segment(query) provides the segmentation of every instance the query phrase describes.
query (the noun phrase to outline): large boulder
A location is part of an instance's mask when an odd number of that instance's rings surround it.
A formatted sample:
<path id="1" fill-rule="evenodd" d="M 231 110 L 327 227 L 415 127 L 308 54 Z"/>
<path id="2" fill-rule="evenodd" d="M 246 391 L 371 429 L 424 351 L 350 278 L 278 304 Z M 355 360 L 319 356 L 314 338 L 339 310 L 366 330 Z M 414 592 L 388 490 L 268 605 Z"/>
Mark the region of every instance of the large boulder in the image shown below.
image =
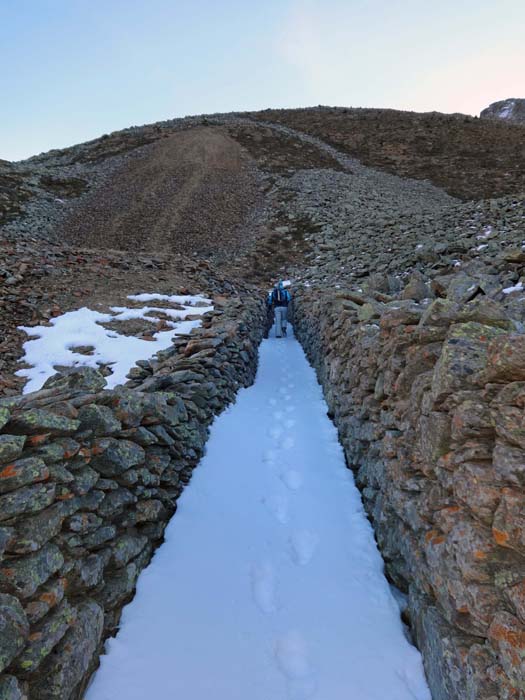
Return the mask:
<path id="1" fill-rule="evenodd" d="M 525 98 L 507 98 L 507 99 L 491 103 L 488 107 L 481 111 L 480 116 L 483 119 L 496 119 L 512 123 L 525 124 Z"/>

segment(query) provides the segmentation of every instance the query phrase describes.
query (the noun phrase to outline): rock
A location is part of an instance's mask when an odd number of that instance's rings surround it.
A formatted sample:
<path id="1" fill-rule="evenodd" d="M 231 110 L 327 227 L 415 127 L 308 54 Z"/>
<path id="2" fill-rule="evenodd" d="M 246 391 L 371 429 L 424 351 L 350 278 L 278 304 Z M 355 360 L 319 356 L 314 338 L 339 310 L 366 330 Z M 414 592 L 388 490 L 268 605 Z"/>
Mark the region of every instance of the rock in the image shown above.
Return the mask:
<path id="1" fill-rule="evenodd" d="M 153 521 L 153 522 L 161 519 L 166 516 L 166 511 L 161 501 L 152 499 L 150 500 L 139 501 L 136 506 L 137 520 L 138 523 Z"/>
<path id="2" fill-rule="evenodd" d="M 0 406 L 0 430 L 7 424 L 10 418 L 10 411 L 5 407 Z"/>
<path id="3" fill-rule="evenodd" d="M 52 609 L 61 602 L 64 597 L 67 584 L 65 577 L 52 579 L 38 589 L 36 598 L 28 601 L 25 605 L 25 611 L 30 624 L 34 624 L 39 621 Z"/>
<path id="4" fill-rule="evenodd" d="M 407 300 L 421 301 L 429 298 L 433 295 L 429 287 L 425 282 L 423 275 L 418 272 L 413 272 L 407 284 L 402 293 L 401 298 Z"/>
<path id="5" fill-rule="evenodd" d="M 33 673 L 49 655 L 76 619 L 76 611 L 65 599 L 58 607 L 39 623 L 37 627 L 31 630 L 30 640 L 23 651 L 16 660 L 15 666 L 22 675 Z"/>
<path id="6" fill-rule="evenodd" d="M 17 413 L 12 417 L 8 424 L 8 428 L 14 432 L 32 435 L 43 433 L 47 433 L 51 435 L 69 435 L 75 433 L 80 426 L 80 422 L 42 409 L 31 409 Z"/>
<path id="7" fill-rule="evenodd" d="M 13 539 L 15 531 L 13 527 L 0 527 L 0 557 L 7 547 L 9 542 Z"/>
<path id="8" fill-rule="evenodd" d="M 64 519 L 75 511 L 78 507 L 78 500 L 74 499 L 70 499 L 55 504 L 41 511 L 35 515 L 26 518 L 16 527 L 16 533 L 8 547 L 8 551 L 22 554 L 36 551 L 53 538 L 60 530 Z"/>
<path id="9" fill-rule="evenodd" d="M 55 499 L 56 488 L 54 484 L 34 484 L 0 496 L 0 521 L 9 519 L 24 513 L 29 513 L 38 511 L 50 505 Z"/>
<path id="10" fill-rule="evenodd" d="M 480 377 L 487 364 L 488 345 L 491 340 L 503 332 L 499 329 L 472 322 L 464 324 L 455 324 L 450 328 L 439 359 L 435 367 L 432 383 L 432 396 L 436 403 L 443 401 L 447 396 L 460 390 L 480 385 Z"/>
<path id="11" fill-rule="evenodd" d="M 112 435 L 118 432 L 122 429 L 122 425 L 115 417 L 109 407 L 95 404 L 82 407 L 79 411 L 78 417 L 80 421 L 80 430 L 92 430 L 95 436 L 107 436 Z"/>
<path id="12" fill-rule="evenodd" d="M 525 335 L 517 334 L 505 334 L 491 339 L 488 349 L 487 356 L 487 368 L 485 374 L 485 378 L 487 382 L 497 382 L 525 380 Z"/>
<path id="13" fill-rule="evenodd" d="M 145 452 L 143 448 L 136 444 L 127 440 L 118 440 L 114 438 L 103 438 L 95 441 L 93 449 L 94 456 L 91 462 L 91 467 L 103 475 L 109 477 L 117 476 L 128 469 L 141 464 L 145 462 Z"/>
<path id="14" fill-rule="evenodd" d="M 481 119 L 496 119 L 511 123 L 525 123 L 525 99 L 521 98 L 510 98 L 492 103 L 488 107 L 481 111 L 480 116 Z"/>
<path id="15" fill-rule="evenodd" d="M 498 545 L 514 549 L 523 556 L 525 553 L 525 515 L 523 511 L 523 494 L 519 491 L 508 488 L 501 489 L 501 495 L 498 508 L 496 510 L 492 524 L 492 530 L 494 538 Z"/>
<path id="16" fill-rule="evenodd" d="M 63 438 L 56 438 L 53 442 L 41 446 L 35 451 L 35 455 L 43 459 L 46 464 L 50 464 L 70 459 L 76 455 L 80 448 L 80 444 L 68 436 Z"/>
<path id="17" fill-rule="evenodd" d="M 104 525 L 83 537 L 82 544 L 88 549 L 94 549 L 114 539 L 117 532 L 115 525 Z"/>
<path id="18" fill-rule="evenodd" d="M 116 606 L 121 604 L 128 599 L 131 594 L 134 590 L 139 571 L 135 564 L 132 562 L 125 567 L 120 569 L 116 572 L 106 576 L 104 588 L 96 596 L 97 600 L 103 607 L 105 611 L 112 609 Z"/>
<path id="19" fill-rule="evenodd" d="M 64 559 L 59 549 L 53 544 L 47 544 L 33 555 L 10 559 L 5 559 L 0 565 L 0 590 L 17 595 L 22 598 L 27 598 L 33 595 L 39 587 L 49 579 L 52 574 L 59 570 L 63 563 Z"/>
<path id="20" fill-rule="evenodd" d="M 7 675 L 0 676 L 0 700 L 28 700 L 27 696 L 21 689 L 17 679 L 13 675 Z"/>
<path id="21" fill-rule="evenodd" d="M 525 488 L 525 452 L 522 448 L 513 446 L 502 440 L 497 440 L 493 452 L 493 466 L 496 473 L 505 481 L 521 488 Z"/>
<path id="22" fill-rule="evenodd" d="M 121 487 L 113 491 L 108 492 L 97 510 L 98 514 L 104 518 L 110 518 L 122 511 L 125 506 L 136 502 L 136 498 L 130 490 Z"/>
<path id="23" fill-rule="evenodd" d="M 0 672 L 7 668 L 12 661 L 24 647 L 29 633 L 29 625 L 23 609 L 18 599 L 13 596 L 0 593 Z"/>
<path id="24" fill-rule="evenodd" d="M 39 700 L 61 700 L 72 697 L 75 690 L 81 683 L 87 680 L 86 676 L 87 672 L 91 668 L 101 640 L 104 619 L 101 607 L 92 600 L 87 600 L 77 605 L 77 616 L 71 627 L 46 660 L 41 673 L 32 685 L 32 691 Z"/>
<path id="25" fill-rule="evenodd" d="M 95 393 L 101 391 L 106 385 L 106 380 L 102 374 L 93 368 L 83 366 L 81 367 L 74 367 L 64 370 L 49 378 L 42 387 L 45 389 L 52 388 L 58 391 L 73 390 Z"/>
<path id="26" fill-rule="evenodd" d="M 103 579 L 104 569 L 108 558 L 97 553 L 88 555 L 88 556 L 76 562 L 74 570 L 70 578 L 70 586 L 76 595 L 78 595 L 89 589 L 99 585 Z"/>
<path id="27" fill-rule="evenodd" d="M 488 632 L 488 637 L 497 652 L 502 664 L 504 670 L 514 687 L 520 687 L 525 676 L 525 628 L 514 616 L 505 611 L 501 611 L 496 614 Z"/>
<path id="28" fill-rule="evenodd" d="M 37 482 L 44 481 L 49 478 L 49 470 L 41 459 L 37 458 L 25 458 L 0 468 L 0 494 L 15 490 L 20 487 Z"/>
<path id="29" fill-rule="evenodd" d="M 0 464 L 17 459 L 22 453 L 26 440 L 26 436 L 0 435 Z"/>
<path id="30" fill-rule="evenodd" d="M 125 534 L 117 539 L 111 548 L 112 552 L 111 561 L 114 566 L 118 568 L 122 567 L 128 564 L 130 560 L 136 557 L 145 546 L 147 543 L 147 537 L 143 536 L 137 536 Z"/>

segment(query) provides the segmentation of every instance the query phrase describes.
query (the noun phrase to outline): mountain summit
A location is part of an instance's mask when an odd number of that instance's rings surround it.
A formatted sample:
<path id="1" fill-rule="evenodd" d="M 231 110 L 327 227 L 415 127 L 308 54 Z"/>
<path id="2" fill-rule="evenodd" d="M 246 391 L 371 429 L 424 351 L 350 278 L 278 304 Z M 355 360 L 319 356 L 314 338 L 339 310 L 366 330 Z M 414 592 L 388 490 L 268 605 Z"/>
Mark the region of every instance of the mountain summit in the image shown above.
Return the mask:
<path id="1" fill-rule="evenodd" d="M 495 102 L 490 105 L 480 113 L 480 117 L 487 119 L 499 119 L 514 123 L 525 124 L 525 98 L 507 98 L 507 99 Z"/>

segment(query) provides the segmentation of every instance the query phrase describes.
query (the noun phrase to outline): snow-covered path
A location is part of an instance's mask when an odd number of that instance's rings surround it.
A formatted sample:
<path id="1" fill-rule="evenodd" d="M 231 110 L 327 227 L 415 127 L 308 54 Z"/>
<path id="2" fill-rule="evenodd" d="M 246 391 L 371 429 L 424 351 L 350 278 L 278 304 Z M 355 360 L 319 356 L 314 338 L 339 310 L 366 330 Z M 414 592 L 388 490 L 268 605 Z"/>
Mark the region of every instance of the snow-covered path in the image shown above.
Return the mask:
<path id="1" fill-rule="evenodd" d="M 166 540 L 139 579 L 136 598 L 125 608 L 119 635 L 107 643 L 107 653 L 86 696 L 87 700 L 178 700 L 430 700 L 419 653 L 405 639 L 398 609 L 382 571 L 382 563 L 350 472 L 346 469 L 336 430 L 328 418 L 322 392 L 298 342 L 291 337 L 264 341 L 261 347 L 260 365 L 255 386 L 240 391 L 237 402 L 216 420 L 212 428 L 207 453 L 179 501 L 179 509 L 166 530 Z"/>

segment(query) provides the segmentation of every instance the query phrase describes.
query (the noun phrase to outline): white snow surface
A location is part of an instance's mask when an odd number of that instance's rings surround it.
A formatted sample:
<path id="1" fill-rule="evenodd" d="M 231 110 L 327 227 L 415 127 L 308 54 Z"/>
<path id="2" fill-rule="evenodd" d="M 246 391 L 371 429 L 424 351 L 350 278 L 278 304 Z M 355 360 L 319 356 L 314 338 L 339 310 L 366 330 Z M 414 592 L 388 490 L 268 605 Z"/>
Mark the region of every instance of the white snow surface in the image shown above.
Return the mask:
<path id="1" fill-rule="evenodd" d="M 383 565 L 350 470 L 346 470 L 343 453 L 316 378 L 295 338 L 269 339 L 262 344 L 256 384 L 240 391 L 236 403 L 214 421 L 205 455 L 178 503 L 178 511 L 166 529 L 166 539 L 138 580 L 136 598 L 124 609 L 119 634 L 106 643 L 106 651 L 85 700 L 145 700 L 175 700 L 430 700 L 419 652 L 405 638 L 398 605 L 383 574 Z"/>
<path id="2" fill-rule="evenodd" d="M 505 288 L 502 290 L 504 294 L 510 294 L 510 293 L 523 291 L 524 287 L 523 283 L 521 281 L 516 284 L 516 285 Z"/>
<path id="3" fill-rule="evenodd" d="M 23 390 L 25 394 L 40 389 L 48 378 L 55 374 L 58 366 L 90 366 L 96 368 L 103 364 L 110 365 L 112 372 L 106 379 L 108 388 L 112 388 L 127 381 L 127 374 L 137 361 L 148 359 L 158 352 L 170 346 L 175 336 L 190 333 L 192 329 L 201 325 L 201 320 L 183 320 L 189 315 L 201 315 L 212 310 L 214 306 L 207 306 L 210 300 L 200 296 L 168 297 L 164 295 L 146 294 L 134 297 L 165 299 L 184 307 L 175 309 L 145 306 L 141 308 L 111 307 L 111 313 L 102 313 L 85 307 L 60 315 L 50 320 L 51 326 L 19 327 L 32 338 L 24 343 L 22 360 L 31 367 L 18 370 L 16 374 L 29 378 Z M 131 336 L 127 336 L 103 327 L 103 323 L 143 318 L 153 322 L 161 320 L 153 314 L 161 312 L 175 321 L 165 321 L 169 329 L 156 332 L 151 341 Z M 87 355 L 74 351 L 79 346 L 93 346 L 93 354 Z"/>

